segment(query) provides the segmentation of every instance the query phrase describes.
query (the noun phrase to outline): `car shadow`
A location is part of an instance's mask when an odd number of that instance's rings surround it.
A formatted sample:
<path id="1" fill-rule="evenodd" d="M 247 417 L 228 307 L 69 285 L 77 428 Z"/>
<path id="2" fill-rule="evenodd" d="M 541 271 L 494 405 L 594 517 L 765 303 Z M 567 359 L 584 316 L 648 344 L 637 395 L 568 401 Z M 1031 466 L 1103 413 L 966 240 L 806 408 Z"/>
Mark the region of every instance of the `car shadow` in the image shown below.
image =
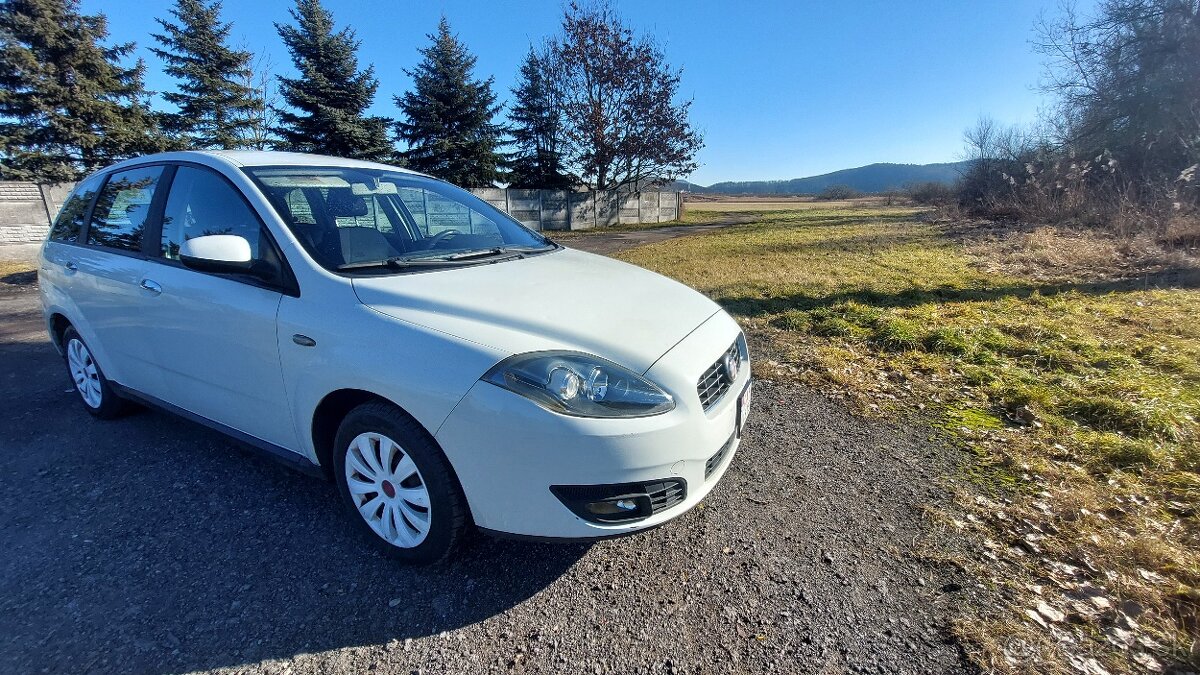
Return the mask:
<path id="1" fill-rule="evenodd" d="M 16 272 L 7 274 L 0 276 L 0 284 L 12 286 L 33 286 L 37 281 L 37 270 L 30 270 L 28 271 Z"/>
<path id="2" fill-rule="evenodd" d="M 496 540 L 476 534 L 451 562 L 428 568 L 407 567 L 376 553 L 353 527 L 331 483 L 294 472 L 205 428 L 170 415 L 146 409 L 112 423 L 94 420 L 83 411 L 48 343 L 0 343 L 0 363 L 9 373 L 0 385 L 0 542 L 0 672 L 170 672 L 239 665 L 346 647 L 384 645 L 401 648 L 404 640 L 437 634 L 489 619 L 521 604 L 568 572 L 589 550 L 587 545 L 556 545 Z"/>

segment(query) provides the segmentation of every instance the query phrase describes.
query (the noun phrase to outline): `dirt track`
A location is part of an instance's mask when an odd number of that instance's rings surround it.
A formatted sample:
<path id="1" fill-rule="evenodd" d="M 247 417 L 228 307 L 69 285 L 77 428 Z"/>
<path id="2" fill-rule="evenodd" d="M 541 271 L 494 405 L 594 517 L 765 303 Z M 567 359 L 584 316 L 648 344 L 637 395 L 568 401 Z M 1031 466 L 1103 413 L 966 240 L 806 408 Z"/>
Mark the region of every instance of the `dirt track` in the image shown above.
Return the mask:
<path id="1" fill-rule="evenodd" d="M 561 238 L 561 243 L 566 246 L 598 254 L 609 255 L 632 247 L 720 229 L 753 221 L 755 216 L 743 214 L 730 214 L 717 222 L 700 225 L 689 225 L 658 227 L 641 230 L 589 231 L 571 233 Z"/>

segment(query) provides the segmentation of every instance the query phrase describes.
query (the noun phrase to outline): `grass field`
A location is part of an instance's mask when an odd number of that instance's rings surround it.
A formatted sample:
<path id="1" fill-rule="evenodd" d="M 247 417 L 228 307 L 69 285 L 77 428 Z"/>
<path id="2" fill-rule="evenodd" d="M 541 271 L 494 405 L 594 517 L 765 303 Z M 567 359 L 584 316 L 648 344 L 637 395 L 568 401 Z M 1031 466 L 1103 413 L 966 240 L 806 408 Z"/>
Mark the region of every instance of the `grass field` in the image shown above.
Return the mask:
<path id="1" fill-rule="evenodd" d="M 1091 658 L 1115 671 L 1194 661 L 1200 656 L 1196 643 L 1200 598 L 1200 293 L 1195 287 L 1157 288 L 1150 278 L 1127 281 L 1058 274 L 1054 282 L 1036 281 L 1034 276 L 985 271 L 1003 267 L 1002 247 L 979 249 L 916 217 L 916 208 L 805 207 L 764 213 L 754 224 L 632 249 L 620 257 L 691 284 L 720 302 L 767 348 L 755 365 L 758 377 L 793 377 L 844 396 L 863 414 L 910 416 L 968 452 L 962 515 L 944 514 L 942 526 L 962 530 L 980 554 L 962 562 L 994 591 L 998 605 L 965 615 L 959 628 L 972 657 L 985 668 L 1032 672 L 1075 672 L 1078 659 Z"/>

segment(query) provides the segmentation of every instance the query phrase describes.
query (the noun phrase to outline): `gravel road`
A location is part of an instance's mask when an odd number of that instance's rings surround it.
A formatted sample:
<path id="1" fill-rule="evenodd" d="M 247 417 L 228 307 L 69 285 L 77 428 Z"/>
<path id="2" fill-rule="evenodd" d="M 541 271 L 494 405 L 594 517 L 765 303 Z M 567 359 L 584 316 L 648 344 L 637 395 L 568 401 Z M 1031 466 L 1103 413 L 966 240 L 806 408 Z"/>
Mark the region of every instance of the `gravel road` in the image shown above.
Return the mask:
<path id="1" fill-rule="evenodd" d="M 965 580 L 921 562 L 915 543 L 929 537 L 922 507 L 949 499 L 936 477 L 954 471 L 954 453 L 927 444 L 920 432 L 854 418 L 840 405 L 799 387 L 760 381 L 749 434 L 729 473 L 702 506 L 654 532 L 588 546 L 517 543 L 477 537 L 456 562 L 434 569 L 408 569 L 376 556 L 356 538 L 330 484 L 293 472 L 193 423 L 148 410 L 115 422 L 95 422 L 81 409 L 58 358 L 43 335 L 34 287 L 0 282 L 0 673 L 149 673 L 222 670 L 259 673 L 608 672 L 959 672 L 968 670 L 947 631 Z"/>

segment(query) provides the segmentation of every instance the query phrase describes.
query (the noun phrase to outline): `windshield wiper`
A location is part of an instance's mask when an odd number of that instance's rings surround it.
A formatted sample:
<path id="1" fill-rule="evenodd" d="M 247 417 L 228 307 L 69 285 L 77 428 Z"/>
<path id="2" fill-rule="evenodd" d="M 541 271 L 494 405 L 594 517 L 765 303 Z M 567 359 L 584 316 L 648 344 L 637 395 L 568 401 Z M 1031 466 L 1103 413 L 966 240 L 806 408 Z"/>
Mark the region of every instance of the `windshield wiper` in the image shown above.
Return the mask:
<path id="1" fill-rule="evenodd" d="M 376 260 L 352 262 L 343 264 L 336 267 L 338 271 L 384 267 L 394 269 L 403 269 L 409 267 L 428 265 L 445 264 L 446 261 L 440 259 L 419 258 L 413 259 L 402 257 L 391 257 L 389 258 Z"/>
<path id="2" fill-rule="evenodd" d="M 460 261 L 504 255 L 514 255 L 518 256 L 529 253 L 538 253 L 551 250 L 551 246 L 537 247 L 509 246 L 472 250 L 448 254 L 433 259 L 447 261 Z"/>
<path id="3" fill-rule="evenodd" d="M 471 250 L 443 255 L 400 256 L 376 260 L 347 263 L 336 267 L 338 271 L 384 267 L 392 269 L 403 269 L 411 267 L 444 265 L 485 258 L 507 255 L 517 257 L 527 253 L 538 253 L 553 250 L 551 246 L 545 247 L 494 247 L 486 249 Z"/>
<path id="4" fill-rule="evenodd" d="M 503 255 L 508 250 L 500 247 L 494 247 L 494 248 L 460 252 L 440 256 L 436 259 L 447 261 L 470 260 L 468 259 L 487 257 L 498 255 Z"/>

